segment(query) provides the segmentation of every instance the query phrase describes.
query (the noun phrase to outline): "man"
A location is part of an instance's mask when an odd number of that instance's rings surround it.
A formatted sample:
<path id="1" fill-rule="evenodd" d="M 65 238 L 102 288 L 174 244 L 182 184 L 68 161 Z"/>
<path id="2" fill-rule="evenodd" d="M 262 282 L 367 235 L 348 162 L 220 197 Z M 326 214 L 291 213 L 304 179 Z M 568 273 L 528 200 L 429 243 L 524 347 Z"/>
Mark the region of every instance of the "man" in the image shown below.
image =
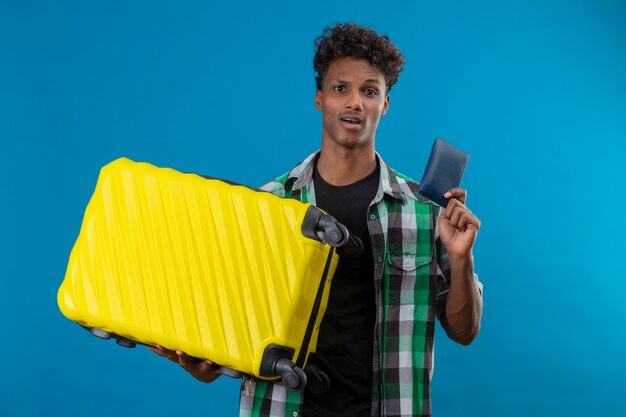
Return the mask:
<path id="1" fill-rule="evenodd" d="M 472 249 L 480 226 L 479 220 L 465 205 L 467 194 L 464 189 L 451 189 L 444 195 L 450 201 L 444 210 L 419 194 L 416 182 L 390 168 L 375 151 L 375 135 L 379 120 L 389 109 L 389 92 L 404 64 L 403 56 L 387 37 L 353 24 L 336 24 L 317 39 L 314 67 L 317 72 L 315 105 L 322 114 L 322 150 L 311 155 L 289 172 L 261 187 L 275 194 L 315 204 L 327 211 L 364 241 L 365 251 L 358 259 L 341 259 L 333 280 L 327 310 L 321 325 L 316 353 L 308 360 L 330 376 L 330 388 L 325 393 L 287 392 L 282 384 L 243 379 L 241 396 L 241 416 L 423 416 L 430 416 L 430 381 L 433 369 L 434 316 L 438 317 L 449 337 L 464 345 L 470 344 L 479 331 L 482 308 L 482 289 L 474 274 Z M 210 382 L 219 376 L 219 367 L 210 361 L 194 363 L 182 352 L 175 352 L 159 347 L 153 351 L 178 363 L 200 381 Z M 443 287 L 449 290 L 445 304 L 435 296 Z"/>

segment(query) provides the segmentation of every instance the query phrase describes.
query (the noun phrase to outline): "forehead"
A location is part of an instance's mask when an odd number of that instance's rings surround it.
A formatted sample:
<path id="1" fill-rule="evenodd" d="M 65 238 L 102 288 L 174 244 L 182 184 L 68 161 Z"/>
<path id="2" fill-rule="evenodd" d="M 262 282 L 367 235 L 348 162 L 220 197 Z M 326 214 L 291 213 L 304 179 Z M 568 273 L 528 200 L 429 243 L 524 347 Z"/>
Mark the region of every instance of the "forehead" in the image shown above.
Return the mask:
<path id="1" fill-rule="evenodd" d="M 371 65 L 366 59 L 356 59 L 348 57 L 338 59 L 330 64 L 325 78 L 329 81 L 338 79 L 356 83 L 374 79 L 378 80 L 381 85 L 385 86 L 385 79 L 381 70 L 377 66 Z"/>

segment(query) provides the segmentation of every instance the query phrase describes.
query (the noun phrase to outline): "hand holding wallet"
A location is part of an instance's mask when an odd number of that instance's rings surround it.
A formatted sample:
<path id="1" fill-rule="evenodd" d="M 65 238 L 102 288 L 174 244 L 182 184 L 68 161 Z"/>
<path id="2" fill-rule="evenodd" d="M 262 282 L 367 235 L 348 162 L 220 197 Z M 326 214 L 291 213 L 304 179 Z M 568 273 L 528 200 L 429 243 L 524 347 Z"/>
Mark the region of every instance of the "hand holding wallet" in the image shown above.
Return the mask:
<path id="1" fill-rule="evenodd" d="M 419 193 L 428 198 L 442 207 L 446 208 L 449 200 L 442 196 L 450 189 L 459 187 L 466 166 L 470 156 L 442 139 L 436 139 L 433 145 L 419 189 Z"/>

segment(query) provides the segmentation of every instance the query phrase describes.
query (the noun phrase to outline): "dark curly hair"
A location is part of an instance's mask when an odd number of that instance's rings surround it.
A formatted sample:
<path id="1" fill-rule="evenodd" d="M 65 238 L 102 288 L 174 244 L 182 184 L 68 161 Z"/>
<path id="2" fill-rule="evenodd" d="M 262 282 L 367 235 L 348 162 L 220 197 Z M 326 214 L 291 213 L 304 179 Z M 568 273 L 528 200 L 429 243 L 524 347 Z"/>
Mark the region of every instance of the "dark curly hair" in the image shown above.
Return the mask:
<path id="1" fill-rule="evenodd" d="M 364 59 L 381 70 L 385 78 L 388 92 L 397 81 L 400 73 L 404 66 L 404 59 L 401 52 L 391 41 L 387 35 L 378 35 L 374 30 L 351 23 L 338 23 L 331 27 L 325 27 L 322 36 L 318 37 L 314 42 L 316 49 L 313 62 L 313 67 L 317 73 L 316 84 L 318 90 L 322 89 L 323 81 L 330 64 L 340 58 L 349 57 L 357 59 Z"/>

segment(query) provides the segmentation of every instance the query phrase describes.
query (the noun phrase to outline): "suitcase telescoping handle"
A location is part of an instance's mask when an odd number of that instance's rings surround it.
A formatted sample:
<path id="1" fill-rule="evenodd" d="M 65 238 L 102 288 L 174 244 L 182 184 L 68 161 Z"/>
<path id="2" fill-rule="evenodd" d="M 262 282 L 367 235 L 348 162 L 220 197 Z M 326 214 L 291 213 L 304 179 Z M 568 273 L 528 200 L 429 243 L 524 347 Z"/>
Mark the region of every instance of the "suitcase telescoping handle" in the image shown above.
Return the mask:
<path id="1" fill-rule="evenodd" d="M 352 258 L 360 255 L 363 250 L 363 244 L 360 238 L 351 234 L 347 228 L 333 217 L 314 206 L 310 206 L 305 216 L 302 226 L 302 231 L 305 236 L 315 239 L 338 249 L 339 255 Z"/>

